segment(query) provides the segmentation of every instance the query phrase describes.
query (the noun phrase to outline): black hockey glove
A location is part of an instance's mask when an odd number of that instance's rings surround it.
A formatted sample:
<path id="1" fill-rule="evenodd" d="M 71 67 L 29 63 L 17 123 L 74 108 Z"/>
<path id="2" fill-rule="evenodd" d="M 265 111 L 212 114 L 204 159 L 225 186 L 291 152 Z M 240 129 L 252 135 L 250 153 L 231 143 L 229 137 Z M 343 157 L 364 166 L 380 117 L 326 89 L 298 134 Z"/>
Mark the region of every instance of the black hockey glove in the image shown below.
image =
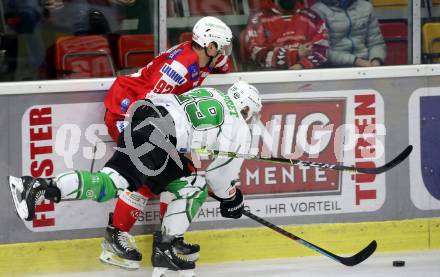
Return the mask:
<path id="1" fill-rule="evenodd" d="M 241 217 L 244 209 L 243 196 L 242 192 L 237 188 L 236 189 L 236 193 L 233 197 L 226 199 L 220 199 L 220 211 L 222 216 L 228 218 L 232 218 L 237 219 Z"/>

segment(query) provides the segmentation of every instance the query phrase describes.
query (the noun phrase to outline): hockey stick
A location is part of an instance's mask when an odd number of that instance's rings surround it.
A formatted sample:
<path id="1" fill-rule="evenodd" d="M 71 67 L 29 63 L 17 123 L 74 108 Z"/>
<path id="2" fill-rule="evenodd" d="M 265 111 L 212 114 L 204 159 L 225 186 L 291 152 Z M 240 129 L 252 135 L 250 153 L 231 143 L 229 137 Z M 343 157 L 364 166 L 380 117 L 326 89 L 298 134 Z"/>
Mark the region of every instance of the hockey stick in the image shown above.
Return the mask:
<path id="1" fill-rule="evenodd" d="M 345 257 L 339 256 L 328 251 L 301 238 L 273 224 L 257 216 L 249 211 L 245 210 L 244 209 L 243 214 L 261 224 L 289 238 L 315 251 L 336 261 L 347 266 L 354 266 L 362 262 L 372 255 L 376 249 L 377 245 L 376 241 L 374 240 L 367 246 L 359 252 L 354 255 L 349 257 Z"/>
<path id="2" fill-rule="evenodd" d="M 336 261 L 344 265 L 349 266 L 354 266 L 362 262 L 372 255 L 375 251 L 377 247 L 377 242 L 374 240 L 369 243 L 366 247 L 354 255 L 353 256 L 345 257 L 339 256 L 328 251 L 297 236 L 273 224 L 245 209 L 244 208 L 242 214 L 267 227 L 297 242 L 315 251 Z M 210 196 L 218 201 L 222 200 L 214 194 L 209 192 L 209 196 Z"/>
<path id="3" fill-rule="evenodd" d="M 208 155 L 223 156 L 233 158 L 242 158 L 252 160 L 280 163 L 286 163 L 297 166 L 305 166 L 336 170 L 341 171 L 347 171 L 357 173 L 376 174 L 380 174 L 389 170 L 396 166 L 406 159 L 410 154 L 412 152 L 413 146 L 409 145 L 396 157 L 392 160 L 384 165 L 378 167 L 368 168 L 341 165 L 337 164 L 322 163 L 308 160 L 291 159 L 281 158 L 265 158 L 255 155 L 249 155 L 230 152 L 213 150 L 203 149 L 195 149 L 197 153 L 204 155 Z"/>

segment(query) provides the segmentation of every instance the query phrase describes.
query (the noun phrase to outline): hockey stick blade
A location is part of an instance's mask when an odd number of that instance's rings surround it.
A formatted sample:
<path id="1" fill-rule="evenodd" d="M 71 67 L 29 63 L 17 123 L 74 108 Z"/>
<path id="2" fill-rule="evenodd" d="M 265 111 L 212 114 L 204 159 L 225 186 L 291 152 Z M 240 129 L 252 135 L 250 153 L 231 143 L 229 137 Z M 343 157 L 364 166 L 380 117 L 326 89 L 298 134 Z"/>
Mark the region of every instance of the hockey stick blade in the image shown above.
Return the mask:
<path id="1" fill-rule="evenodd" d="M 330 252 L 299 237 L 271 223 L 259 217 L 247 210 L 243 210 L 243 214 L 261 224 L 289 238 L 315 251 L 336 261 L 344 265 L 349 266 L 354 266 L 362 262 L 372 255 L 375 251 L 377 247 L 377 244 L 375 240 L 369 243 L 366 247 L 356 254 L 352 256 L 346 257 L 339 256 Z"/>
<path id="2" fill-rule="evenodd" d="M 265 158 L 253 155 L 242 154 L 231 152 L 227 152 L 214 150 L 200 149 L 194 149 L 198 153 L 204 155 L 208 155 L 223 156 L 233 158 L 239 158 L 269 162 L 281 163 L 285 163 L 297 166 L 304 166 L 335 170 L 342 171 L 347 171 L 357 173 L 376 174 L 380 174 L 385 172 L 393 168 L 399 164 L 407 158 L 410 154 L 414 146 L 410 145 L 396 157 L 391 161 L 379 167 L 367 168 L 348 166 L 341 165 L 317 162 L 308 160 L 304 160 L 281 158 Z"/>
<path id="3" fill-rule="evenodd" d="M 385 172 L 393 168 L 402 162 L 409 156 L 413 149 L 413 145 L 409 145 L 396 157 L 394 159 L 382 166 L 373 168 L 362 168 L 350 167 L 346 168 L 343 167 L 341 170 L 345 170 L 349 171 L 351 169 L 356 172 L 370 174 L 380 174 Z"/>

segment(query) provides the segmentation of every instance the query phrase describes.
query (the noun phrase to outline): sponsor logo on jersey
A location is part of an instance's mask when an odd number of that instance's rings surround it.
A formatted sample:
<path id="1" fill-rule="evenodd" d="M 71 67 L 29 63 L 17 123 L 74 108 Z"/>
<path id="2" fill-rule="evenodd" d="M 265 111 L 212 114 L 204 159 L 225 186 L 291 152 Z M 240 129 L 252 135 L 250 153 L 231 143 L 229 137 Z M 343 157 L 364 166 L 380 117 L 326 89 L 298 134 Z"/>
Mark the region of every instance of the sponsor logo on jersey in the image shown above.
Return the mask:
<path id="1" fill-rule="evenodd" d="M 116 126 L 119 132 L 121 133 L 126 127 L 129 123 L 128 121 L 117 121 L 116 124 Z"/>
<path id="2" fill-rule="evenodd" d="M 127 111 L 130 104 L 130 100 L 127 98 L 126 98 L 122 100 L 120 104 L 120 107 L 121 111 L 125 112 Z"/>
<path id="3" fill-rule="evenodd" d="M 191 64 L 188 68 L 189 76 L 190 76 L 190 80 L 192 80 L 193 81 L 198 79 L 200 74 L 198 69 L 198 65 L 195 63 Z"/>
<path id="4" fill-rule="evenodd" d="M 184 50 L 181 48 L 177 48 L 179 49 L 176 49 L 172 51 L 168 54 L 168 58 L 173 60 Z"/>
<path id="5" fill-rule="evenodd" d="M 177 72 L 168 64 L 164 64 L 161 69 L 161 73 L 165 74 L 166 75 L 171 78 L 174 82 L 180 85 L 181 85 L 186 82 L 186 79 Z"/>
<path id="6" fill-rule="evenodd" d="M 142 211 L 138 210 L 133 210 L 130 212 L 130 216 L 135 219 L 137 219 L 142 215 Z"/>
<path id="7" fill-rule="evenodd" d="M 94 197 L 94 192 L 91 190 L 87 190 L 86 193 L 86 197 L 89 199 L 93 199 Z"/>

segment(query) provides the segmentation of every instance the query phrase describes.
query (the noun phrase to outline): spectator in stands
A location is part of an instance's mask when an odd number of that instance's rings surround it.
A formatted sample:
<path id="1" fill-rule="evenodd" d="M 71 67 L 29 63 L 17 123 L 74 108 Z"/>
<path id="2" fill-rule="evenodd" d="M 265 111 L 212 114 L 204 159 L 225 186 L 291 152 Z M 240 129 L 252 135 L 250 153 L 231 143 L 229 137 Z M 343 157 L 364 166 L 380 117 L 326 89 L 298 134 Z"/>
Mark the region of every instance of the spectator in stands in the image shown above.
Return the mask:
<path id="1" fill-rule="evenodd" d="M 107 35 L 111 32 L 109 23 L 107 19 L 103 13 L 99 10 L 92 8 L 86 8 L 78 11 L 77 15 L 73 23 L 73 35 L 93 35 L 98 34 L 103 35 Z"/>
<path id="2" fill-rule="evenodd" d="M 124 8 L 133 5 L 137 0 L 45 0 L 51 3 L 51 5 L 46 4 L 46 7 L 52 10 L 51 16 L 53 24 L 61 28 L 74 35 L 84 35 L 101 34 L 106 35 L 118 28 L 119 14 L 119 10 L 124 10 Z"/>
<path id="3" fill-rule="evenodd" d="M 75 36 L 96 35 L 104 35 L 109 39 L 113 38 L 112 34 L 117 31 L 120 17 L 118 13 L 124 11 L 126 7 L 131 6 L 140 1 L 132 0 L 46 0 L 46 9 L 50 11 L 51 23 L 56 29 L 61 30 L 67 33 Z M 47 47 L 46 62 L 49 66 L 48 71 L 48 76 L 55 78 L 60 75 L 56 70 L 55 66 L 55 43 Z"/>
<path id="4" fill-rule="evenodd" d="M 339 67 L 361 66 L 362 67 L 383 65 L 386 57 L 386 47 L 372 4 L 364 0 L 321 0 L 310 7 L 325 20 L 330 35 L 329 65 Z"/>
<path id="5" fill-rule="evenodd" d="M 18 77 L 19 79 L 26 80 L 35 79 L 35 77 L 41 69 L 45 67 L 45 49 L 43 40 L 40 33 L 40 27 L 44 11 L 44 7 L 39 0 L 10 0 L 7 2 L 8 8 L 16 17 L 16 21 L 11 27 L 16 31 L 19 41 L 23 41 L 26 46 L 22 49 L 26 49 L 27 54 L 26 59 L 20 59 L 18 62 L 18 67 L 25 73 Z"/>
<path id="6" fill-rule="evenodd" d="M 7 0 L 6 7 L 9 13 L 16 18 L 11 25 L 11 28 L 16 31 L 19 41 L 25 46 L 19 48 L 27 50 L 26 58 L 14 59 L 18 60 L 18 71 L 15 75 L 16 79 L 21 80 L 46 79 L 55 77 L 54 69 L 52 68 L 53 60 L 53 48 L 48 41 L 47 36 L 43 38 L 43 34 L 47 34 L 44 29 L 55 27 L 59 30 L 70 32 L 75 35 L 96 34 L 106 34 L 110 33 L 110 27 L 105 17 L 101 11 L 92 7 L 102 7 L 111 11 L 116 10 L 116 6 L 124 6 L 131 5 L 137 0 Z M 58 27 L 68 27 L 63 29 Z M 9 56 L 12 51 L 8 51 Z M 14 78 L 10 75 L 9 79 Z M 10 66 L 8 71 L 12 70 Z"/>
<path id="7" fill-rule="evenodd" d="M 306 69 L 318 67 L 324 64 L 327 60 L 328 38 L 325 22 L 321 19 L 317 13 L 309 9 L 300 9 L 295 12 L 295 8 L 300 1 L 290 0 L 279 0 L 274 3 L 269 0 L 260 2 L 259 9 L 252 15 L 251 15 L 246 28 L 245 43 L 246 51 L 250 56 L 250 60 L 258 66 L 262 68 L 293 69 Z"/>

